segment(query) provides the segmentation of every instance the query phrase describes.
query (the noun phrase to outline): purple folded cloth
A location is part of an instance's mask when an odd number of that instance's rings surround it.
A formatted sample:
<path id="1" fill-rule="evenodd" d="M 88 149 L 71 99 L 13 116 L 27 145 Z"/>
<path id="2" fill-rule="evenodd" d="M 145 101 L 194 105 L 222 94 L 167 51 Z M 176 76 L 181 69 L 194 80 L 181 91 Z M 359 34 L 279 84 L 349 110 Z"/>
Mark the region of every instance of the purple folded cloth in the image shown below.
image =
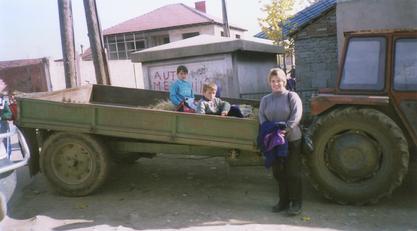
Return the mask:
<path id="1" fill-rule="evenodd" d="M 285 158 L 288 156 L 288 142 L 285 137 L 282 133 L 283 129 L 281 129 L 277 126 L 277 122 L 272 122 L 266 121 L 262 123 L 259 129 L 257 141 L 260 149 L 264 156 L 264 163 L 266 168 L 270 168 L 272 165 L 275 159 L 282 157 Z"/>
<path id="2" fill-rule="evenodd" d="M 264 140 L 263 139 L 264 143 L 265 151 L 269 152 L 270 151 L 274 149 L 277 146 L 285 144 L 286 142 L 284 135 L 282 134 L 282 130 L 278 129 L 274 131 L 265 135 Z"/>

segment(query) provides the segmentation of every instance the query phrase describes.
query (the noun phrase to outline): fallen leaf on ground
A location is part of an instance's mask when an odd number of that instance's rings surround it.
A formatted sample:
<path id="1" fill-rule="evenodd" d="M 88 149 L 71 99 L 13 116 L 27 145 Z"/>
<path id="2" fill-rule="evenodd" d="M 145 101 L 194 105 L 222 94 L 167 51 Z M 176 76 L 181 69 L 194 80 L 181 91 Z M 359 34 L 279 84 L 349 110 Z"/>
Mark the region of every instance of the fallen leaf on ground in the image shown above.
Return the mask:
<path id="1" fill-rule="evenodd" d="M 307 222 L 305 221 L 310 221 L 311 219 L 311 217 L 307 216 L 302 216 L 301 220 Z"/>

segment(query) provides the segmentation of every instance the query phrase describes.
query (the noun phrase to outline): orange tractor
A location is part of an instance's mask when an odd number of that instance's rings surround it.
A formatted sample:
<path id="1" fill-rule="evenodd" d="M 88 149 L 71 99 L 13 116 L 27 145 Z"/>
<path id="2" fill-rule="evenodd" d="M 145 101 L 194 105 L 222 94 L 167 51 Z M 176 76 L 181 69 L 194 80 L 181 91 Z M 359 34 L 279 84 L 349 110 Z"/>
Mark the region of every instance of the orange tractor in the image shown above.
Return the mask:
<path id="1" fill-rule="evenodd" d="M 323 193 L 325 197 L 343 204 L 361 204 L 376 203 L 379 199 L 390 195 L 394 189 L 400 185 L 408 172 L 409 162 L 415 155 L 417 143 L 417 30 L 392 31 L 366 31 L 346 33 L 345 45 L 342 54 L 341 68 L 338 74 L 337 88 L 333 89 L 324 89 L 317 95 L 312 98 L 311 110 L 315 118 L 309 129 L 313 146 L 312 155 L 307 155 L 308 161 L 309 175 L 315 188 Z"/>

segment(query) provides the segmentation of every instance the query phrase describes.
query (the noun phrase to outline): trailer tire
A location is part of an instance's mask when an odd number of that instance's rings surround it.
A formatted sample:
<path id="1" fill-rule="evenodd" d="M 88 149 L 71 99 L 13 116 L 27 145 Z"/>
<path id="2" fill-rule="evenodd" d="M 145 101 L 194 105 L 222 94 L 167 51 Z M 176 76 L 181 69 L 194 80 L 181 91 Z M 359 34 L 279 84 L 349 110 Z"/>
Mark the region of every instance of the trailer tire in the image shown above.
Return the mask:
<path id="1" fill-rule="evenodd" d="M 54 189 L 59 193 L 66 196 L 85 196 L 90 194 L 97 190 L 106 180 L 110 167 L 109 153 L 106 147 L 98 138 L 88 134 L 78 134 L 74 133 L 58 132 L 48 137 L 43 146 L 40 158 L 41 169 Z"/>
<path id="2" fill-rule="evenodd" d="M 309 176 L 314 187 L 327 198 L 342 204 L 353 204 L 360 205 L 377 203 L 379 199 L 389 196 L 401 183 L 408 170 L 409 154 L 407 141 L 402 131 L 392 119 L 376 109 L 348 107 L 334 110 L 318 118 L 311 127 L 313 136 L 314 150 L 313 154 L 308 157 Z"/>

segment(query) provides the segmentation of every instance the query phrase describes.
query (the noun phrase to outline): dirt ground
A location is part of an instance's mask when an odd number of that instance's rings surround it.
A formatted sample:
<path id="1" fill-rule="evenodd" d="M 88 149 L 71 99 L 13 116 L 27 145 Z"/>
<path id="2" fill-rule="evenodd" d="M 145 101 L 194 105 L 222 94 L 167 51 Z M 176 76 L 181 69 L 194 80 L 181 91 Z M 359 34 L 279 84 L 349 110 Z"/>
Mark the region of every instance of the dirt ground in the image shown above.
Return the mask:
<path id="1" fill-rule="evenodd" d="M 271 213 L 271 207 L 277 200 L 277 186 L 270 173 L 262 167 L 229 167 L 222 158 L 199 158 L 189 159 L 182 156 L 161 155 L 153 159 L 142 159 L 131 165 L 116 165 L 108 181 L 98 193 L 87 197 L 73 198 L 60 196 L 50 189 L 44 176 L 39 174 L 30 180 L 20 191 L 14 200 L 8 218 L 1 224 L 4 231 L 15 230 L 169 230 L 175 229 L 188 230 L 342 230 L 403 230 L 408 231 L 417 230 L 417 168 L 415 164 L 409 167 L 413 168 L 402 186 L 395 191 L 392 197 L 384 200 L 376 205 L 359 207 L 338 205 L 324 199 L 312 189 L 307 179 L 304 180 L 304 211 L 300 216 L 288 217 L 283 213 Z"/>

